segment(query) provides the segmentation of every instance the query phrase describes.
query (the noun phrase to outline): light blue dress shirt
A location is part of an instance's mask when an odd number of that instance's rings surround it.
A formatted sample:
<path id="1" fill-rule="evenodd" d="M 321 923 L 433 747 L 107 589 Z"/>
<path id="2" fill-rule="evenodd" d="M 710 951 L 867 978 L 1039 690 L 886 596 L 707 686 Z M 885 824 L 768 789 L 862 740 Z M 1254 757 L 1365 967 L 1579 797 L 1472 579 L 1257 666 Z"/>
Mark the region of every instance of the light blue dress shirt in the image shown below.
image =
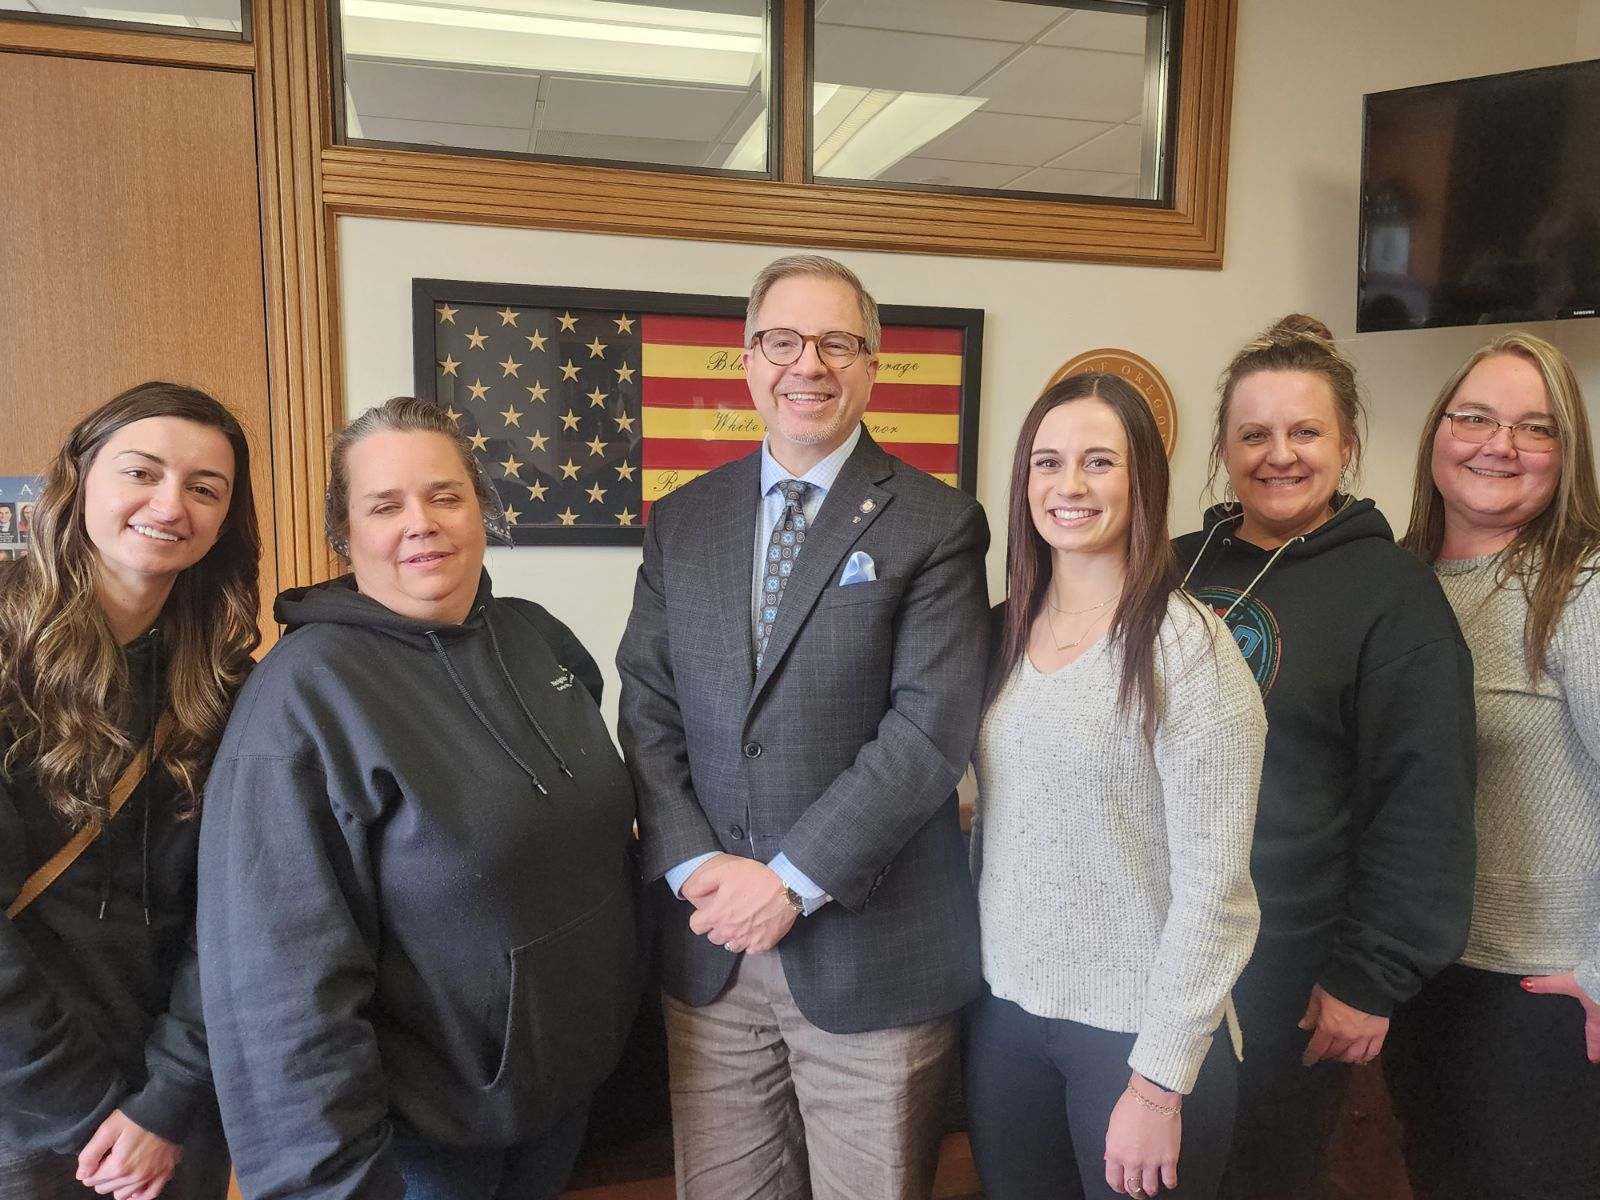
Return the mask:
<path id="1" fill-rule="evenodd" d="M 860 439 L 862 427 L 858 424 L 848 439 L 803 475 L 793 477 L 772 457 L 769 444 L 764 439 L 761 454 L 760 488 L 752 564 L 751 613 L 752 636 L 758 623 L 757 617 L 766 565 L 766 552 L 774 530 L 782 518 L 785 502 L 779 485 L 787 479 L 795 478 L 812 485 L 801 505 L 808 525 L 813 524 L 826 496 Z M 801 897 L 806 915 L 810 915 L 832 898 L 793 864 L 783 852 L 766 864 Z M 696 869 L 716 854 L 708 852 L 684 862 L 668 871 L 665 877 L 674 894 L 681 896 L 681 886 Z M 745 835 L 753 838 L 754 830 Z"/>

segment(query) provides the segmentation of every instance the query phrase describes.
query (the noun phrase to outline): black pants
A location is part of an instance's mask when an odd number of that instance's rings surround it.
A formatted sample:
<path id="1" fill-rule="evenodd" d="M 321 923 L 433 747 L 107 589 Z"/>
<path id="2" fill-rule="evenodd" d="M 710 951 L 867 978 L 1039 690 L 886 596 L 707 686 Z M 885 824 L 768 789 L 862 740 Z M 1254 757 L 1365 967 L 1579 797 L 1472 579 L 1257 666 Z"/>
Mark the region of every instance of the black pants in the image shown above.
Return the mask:
<path id="1" fill-rule="evenodd" d="M 965 1062 L 969 1127 L 975 1163 L 988 1200 L 1101 1200 L 1120 1196 L 1105 1182 L 1104 1145 L 1112 1109 L 1128 1085 L 1134 1035 L 1107 1031 L 1074 1022 L 1036 1017 L 986 991 L 967 1016 Z M 1234 1113 L 1235 1065 L 1226 1033 L 1218 1031 L 1192 1093 L 1184 1100 L 1177 1189 L 1161 1195 L 1196 1200 L 1213 1198 L 1227 1153 Z"/>
<path id="2" fill-rule="evenodd" d="M 526 1141 L 510 1147 L 461 1148 L 443 1145 L 397 1127 L 389 1145 L 404 1180 L 406 1200 L 554 1200 L 562 1191 L 578 1156 L 588 1118 L 589 1106 L 587 1100 Z"/>
<path id="3" fill-rule="evenodd" d="M 1583 1009 L 1574 998 L 1524 993 L 1519 977 L 1458 966 L 1448 967 L 1397 1013 L 1382 1058 L 1396 1113 L 1402 1124 L 1407 1169 L 1417 1200 L 1593 1200 L 1600 1195 L 1600 1066 L 1586 1060 Z"/>
<path id="4" fill-rule="evenodd" d="M 1264 934 L 1233 993 L 1245 1044 L 1238 1080 L 1238 1111 L 1231 1151 L 1220 1195 L 1228 1200 L 1295 1200 L 1310 1195 L 1321 1170 L 1349 1076 L 1348 1064 L 1323 1062 L 1307 1069 L 1300 1060 L 1311 1035 L 1298 1027 L 1327 953 L 1327 937 L 1321 935 L 1288 937 Z"/>

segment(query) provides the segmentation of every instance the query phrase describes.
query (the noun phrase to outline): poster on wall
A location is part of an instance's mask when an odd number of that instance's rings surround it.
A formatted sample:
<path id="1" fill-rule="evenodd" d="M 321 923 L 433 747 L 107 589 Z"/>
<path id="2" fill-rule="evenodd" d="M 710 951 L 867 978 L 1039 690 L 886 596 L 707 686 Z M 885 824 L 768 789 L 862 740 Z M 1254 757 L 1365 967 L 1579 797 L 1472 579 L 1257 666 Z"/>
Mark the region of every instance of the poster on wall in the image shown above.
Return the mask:
<path id="1" fill-rule="evenodd" d="M 34 476 L 0 476 L 0 561 L 13 561 L 25 554 L 32 539 L 33 514 L 37 497 L 42 481 Z"/>
<path id="2" fill-rule="evenodd" d="M 505 505 L 515 545 L 638 545 L 652 504 L 696 476 L 755 450 L 766 431 L 747 391 L 742 368 L 745 298 L 417 279 L 413 281 L 413 345 L 416 394 L 443 404 L 470 443 Z M 979 310 L 883 305 L 879 373 L 864 420 L 869 432 L 887 451 L 969 493 L 975 492 L 983 314 Z"/>

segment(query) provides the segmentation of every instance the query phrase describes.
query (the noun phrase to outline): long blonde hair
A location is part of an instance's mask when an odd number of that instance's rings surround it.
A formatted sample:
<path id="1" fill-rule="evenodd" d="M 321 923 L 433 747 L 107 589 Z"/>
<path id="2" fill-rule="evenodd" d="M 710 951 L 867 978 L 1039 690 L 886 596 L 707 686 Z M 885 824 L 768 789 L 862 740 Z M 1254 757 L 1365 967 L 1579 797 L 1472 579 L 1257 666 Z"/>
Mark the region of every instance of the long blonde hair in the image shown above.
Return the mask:
<path id="1" fill-rule="evenodd" d="M 1445 536 L 1445 504 L 1432 475 L 1433 445 L 1438 425 L 1464 379 L 1482 360 L 1499 355 L 1514 355 L 1532 364 L 1540 373 L 1558 431 L 1561 466 L 1555 493 L 1546 508 L 1518 532 L 1502 556 L 1502 576 L 1519 578 L 1530 602 L 1524 633 L 1524 653 L 1530 670 L 1540 668 L 1579 573 L 1600 549 L 1600 496 L 1590 431 L 1580 385 L 1566 356 L 1548 341 L 1521 330 L 1499 336 L 1469 356 L 1442 388 L 1424 423 L 1416 464 L 1410 523 L 1401 544 L 1430 565 L 1440 556 Z"/>
<path id="2" fill-rule="evenodd" d="M 134 748 L 119 724 L 128 717 L 128 664 L 96 596 L 96 553 L 84 525 L 84 480 L 98 453 L 119 429 L 149 417 L 175 417 L 222 431 L 234 450 L 235 472 L 229 510 L 216 543 L 199 563 L 179 575 L 158 619 L 166 668 L 166 705 L 174 718 L 172 732 L 160 748 L 158 763 L 180 787 L 179 812 L 193 812 L 232 703 L 260 637 L 257 623 L 260 541 L 251 486 L 249 451 L 243 428 L 228 410 L 205 393 L 170 383 L 150 382 L 129 389 L 77 423 L 50 466 L 33 513 L 33 538 L 28 555 L 0 572 L 0 726 L 10 741 L 0 766 L 9 774 L 26 764 L 51 807 L 74 828 L 103 820 L 107 793 Z"/>

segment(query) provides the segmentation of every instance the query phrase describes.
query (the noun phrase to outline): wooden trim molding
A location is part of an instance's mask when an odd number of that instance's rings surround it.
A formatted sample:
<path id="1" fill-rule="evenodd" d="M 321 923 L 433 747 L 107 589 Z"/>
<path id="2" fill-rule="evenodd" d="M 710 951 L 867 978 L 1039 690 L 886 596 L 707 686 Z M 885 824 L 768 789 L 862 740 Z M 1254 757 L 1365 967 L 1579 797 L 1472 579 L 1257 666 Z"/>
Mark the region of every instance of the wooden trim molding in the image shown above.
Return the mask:
<path id="1" fill-rule="evenodd" d="M 257 105 L 271 419 L 279 587 L 316 583 L 334 573 L 334 563 L 323 534 L 322 501 L 327 479 L 327 446 L 342 421 L 338 390 L 338 360 L 333 288 L 335 273 L 333 218 L 321 205 L 320 154 L 328 142 L 326 12 L 322 0 L 254 0 L 253 29 L 257 54 Z"/>
<path id="2" fill-rule="evenodd" d="M 122 61 L 246 71 L 255 69 L 255 47 L 242 41 L 196 37 L 30 20 L 0 18 L 0 49 L 16 51 Z"/>
<path id="3" fill-rule="evenodd" d="M 347 146 L 325 148 L 321 157 L 322 198 L 332 213 L 697 239 L 942 254 L 1221 268 L 1236 0 L 1190 0 L 1184 5 L 1173 207 L 1073 203 L 805 183 L 795 179 L 755 180 Z M 793 170 L 791 123 L 782 149 L 786 176 Z M 784 92 L 795 90 L 792 54 L 785 57 Z M 787 0 L 785 32 L 789 32 L 799 0 Z"/>

